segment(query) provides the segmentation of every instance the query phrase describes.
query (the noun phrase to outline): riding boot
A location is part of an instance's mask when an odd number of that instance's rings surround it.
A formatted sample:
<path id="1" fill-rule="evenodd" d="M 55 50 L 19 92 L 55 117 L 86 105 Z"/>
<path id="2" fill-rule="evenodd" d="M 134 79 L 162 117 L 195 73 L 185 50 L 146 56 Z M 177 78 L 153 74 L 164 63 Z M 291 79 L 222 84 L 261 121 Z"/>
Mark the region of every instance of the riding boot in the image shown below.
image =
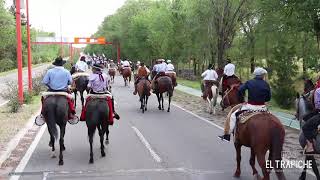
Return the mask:
<path id="1" fill-rule="evenodd" d="M 114 116 L 115 119 L 119 120 L 120 118 L 120 117 L 115 111 L 114 104 L 114 100 L 112 97 L 112 105 Z"/>

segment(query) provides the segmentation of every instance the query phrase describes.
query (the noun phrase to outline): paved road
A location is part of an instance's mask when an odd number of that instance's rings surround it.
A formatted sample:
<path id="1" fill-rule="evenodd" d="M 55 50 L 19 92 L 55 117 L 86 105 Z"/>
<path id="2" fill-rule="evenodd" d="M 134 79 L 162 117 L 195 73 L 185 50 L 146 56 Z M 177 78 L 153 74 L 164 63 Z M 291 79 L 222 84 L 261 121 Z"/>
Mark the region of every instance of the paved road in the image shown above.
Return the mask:
<path id="1" fill-rule="evenodd" d="M 17 72 L 12 72 L 12 73 L 2 76 L 0 76 L 0 90 L 1 92 L 5 90 L 6 90 L 7 84 L 5 83 L 12 81 L 16 81 L 16 83 L 18 78 L 17 76 Z M 48 68 L 50 64 L 46 64 L 41 66 L 33 68 L 32 71 L 32 77 L 34 77 L 41 73 Z M 25 70 L 23 70 L 23 82 L 27 87 L 28 79 L 28 73 L 27 69 Z M 0 105 L 6 102 L 6 100 L 1 97 L 0 98 Z"/>
<path id="2" fill-rule="evenodd" d="M 164 112 L 157 110 L 156 99 L 153 95 L 150 100 L 149 109 L 144 115 L 138 110 L 139 104 L 137 98 L 132 95 L 133 88 L 123 87 L 123 81 L 117 76 L 113 90 L 117 103 L 117 108 L 122 119 L 116 122 L 114 126 L 110 128 L 110 143 L 107 147 L 105 159 L 100 157 L 98 138 L 97 133 L 94 142 L 94 151 L 95 165 L 88 164 L 89 158 L 89 145 L 87 137 L 87 130 L 83 121 L 76 125 L 68 125 L 66 131 L 65 140 L 66 150 L 64 154 L 65 166 L 58 166 L 58 159 L 50 159 L 50 150 L 48 146 L 48 133 L 47 130 L 41 138 L 23 172 L 26 173 L 19 178 L 24 180 L 45 179 L 65 179 L 120 180 L 231 180 L 235 167 L 235 151 L 232 144 L 223 142 L 216 138 L 222 131 L 208 122 L 197 117 L 173 105 L 171 113 Z M 248 163 L 248 151 L 244 149 L 242 165 L 243 165 L 241 180 L 252 179 L 251 172 Z M 298 174 L 293 172 L 286 172 L 288 180 L 298 179 Z"/>

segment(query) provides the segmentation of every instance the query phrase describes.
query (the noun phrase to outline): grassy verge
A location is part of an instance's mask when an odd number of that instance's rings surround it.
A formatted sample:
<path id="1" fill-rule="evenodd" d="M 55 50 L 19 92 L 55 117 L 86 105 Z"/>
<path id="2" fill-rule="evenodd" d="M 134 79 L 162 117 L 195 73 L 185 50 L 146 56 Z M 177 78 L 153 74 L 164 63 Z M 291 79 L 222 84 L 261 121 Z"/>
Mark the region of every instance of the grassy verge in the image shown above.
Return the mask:
<path id="1" fill-rule="evenodd" d="M 193 81 L 180 78 L 177 78 L 178 85 L 179 84 L 180 84 L 184 86 L 190 87 L 198 90 L 201 90 L 200 85 L 200 80 L 198 81 Z M 270 103 L 269 102 L 269 107 L 271 110 L 281 112 L 290 114 L 294 114 L 295 112 L 295 110 L 293 108 L 288 110 L 286 109 L 281 109 L 273 99 L 272 99 Z"/>
<path id="2" fill-rule="evenodd" d="M 1 123 L 0 130 L 0 145 L 3 146 L 15 135 L 18 133 L 21 128 L 23 128 L 31 116 L 38 111 L 41 105 L 40 100 L 40 96 L 34 96 L 31 101 L 30 104 L 24 105 L 22 107 L 17 113 L 10 113 L 9 107 L 5 106 L 2 107 L 0 111 L 0 125 Z"/>
<path id="3" fill-rule="evenodd" d="M 200 83 L 200 79 L 199 81 L 195 81 L 187 80 L 181 78 L 177 78 L 177 83 L 182 85 L 185 86 L 193 88 L 199 90 L 201 90 Z"/>
<path id="4" fill-rule="evenodd" d="M 4 72 L 0 72 L 0 76 L 4 76 L 9 74 L 12 73 L 17 72 L 17 69 L 13 69 L 13 70 L 6 71 Z M 51 63 L 49 62 L 45 63 L 42 63 L 34 65 L 32 65 L 32 68 L 34 68 L 47 64 Z M 24 67 L 23 70 L 27 70 L 27 67 Z"/>

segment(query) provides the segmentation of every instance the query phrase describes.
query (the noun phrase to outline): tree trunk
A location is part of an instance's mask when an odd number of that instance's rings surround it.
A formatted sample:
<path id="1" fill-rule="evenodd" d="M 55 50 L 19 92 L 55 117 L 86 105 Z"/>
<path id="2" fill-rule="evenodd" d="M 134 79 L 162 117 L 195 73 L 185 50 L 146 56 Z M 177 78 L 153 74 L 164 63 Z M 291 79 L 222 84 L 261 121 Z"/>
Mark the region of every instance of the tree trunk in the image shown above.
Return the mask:
<path id="1" fill-rule="evenodd" d="M 253 38 L 251 41 L 251 52 L 250 65 L 251 73 L 253 73 L 255 68 L 255 42 Z"/>
<path id="2" fill-rule="evenodd" d="M 225 54 L 224 44 L 223 40 L 220 38 L 219 37 L 218 44 L 218 52 L 217 50 L 218 58 L 218 63 L 217 61 L 218 65 L 218 68 L 224 68 L 224 63 L 225 65 L 224 60 L 224 52 Z"/>

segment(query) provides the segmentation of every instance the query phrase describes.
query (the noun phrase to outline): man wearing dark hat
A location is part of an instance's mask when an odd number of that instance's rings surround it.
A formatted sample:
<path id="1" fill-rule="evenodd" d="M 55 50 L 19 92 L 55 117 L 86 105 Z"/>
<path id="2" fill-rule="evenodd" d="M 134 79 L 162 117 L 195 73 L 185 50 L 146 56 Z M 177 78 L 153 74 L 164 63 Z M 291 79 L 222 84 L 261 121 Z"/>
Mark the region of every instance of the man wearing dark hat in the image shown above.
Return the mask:
<path id="1" fill-rule="evenodd" d="M 205 101 L 207 98 L 207 89 L 209 89 L 213 84 L 217 84 L 215 85 L 218 86 L 217 79 L 218 79 L 218 75 L 216 71 L 213 69 L 213 65 L 211 64 L 209 64 L 208 69 L 204 72 L 202 73 L 201 77 L 203 77 L 203 80 L 201 85 L 201 89 L 203 94 L 202 96 Z"/>
<path id="2" fill-rule="evenodd" d="M 72 85 L 72 77 L 69 71 L 64 68 L 63 65 L 67 62 L 62 59 L 62 57 L 57 57 L 53 63 L 52 63 L 55 67 L 47 71 L 47 72 L 43 79 L 42 83 L 46 85 L 48 87 L 48 91 L 51 92 L 68 92 L 68 85 Z M 69 106 L 69 119 L 71 119 L 75 118 L 75 109 L 73 101 L 69 98 L 67 97 L 68 102 Z"/>

